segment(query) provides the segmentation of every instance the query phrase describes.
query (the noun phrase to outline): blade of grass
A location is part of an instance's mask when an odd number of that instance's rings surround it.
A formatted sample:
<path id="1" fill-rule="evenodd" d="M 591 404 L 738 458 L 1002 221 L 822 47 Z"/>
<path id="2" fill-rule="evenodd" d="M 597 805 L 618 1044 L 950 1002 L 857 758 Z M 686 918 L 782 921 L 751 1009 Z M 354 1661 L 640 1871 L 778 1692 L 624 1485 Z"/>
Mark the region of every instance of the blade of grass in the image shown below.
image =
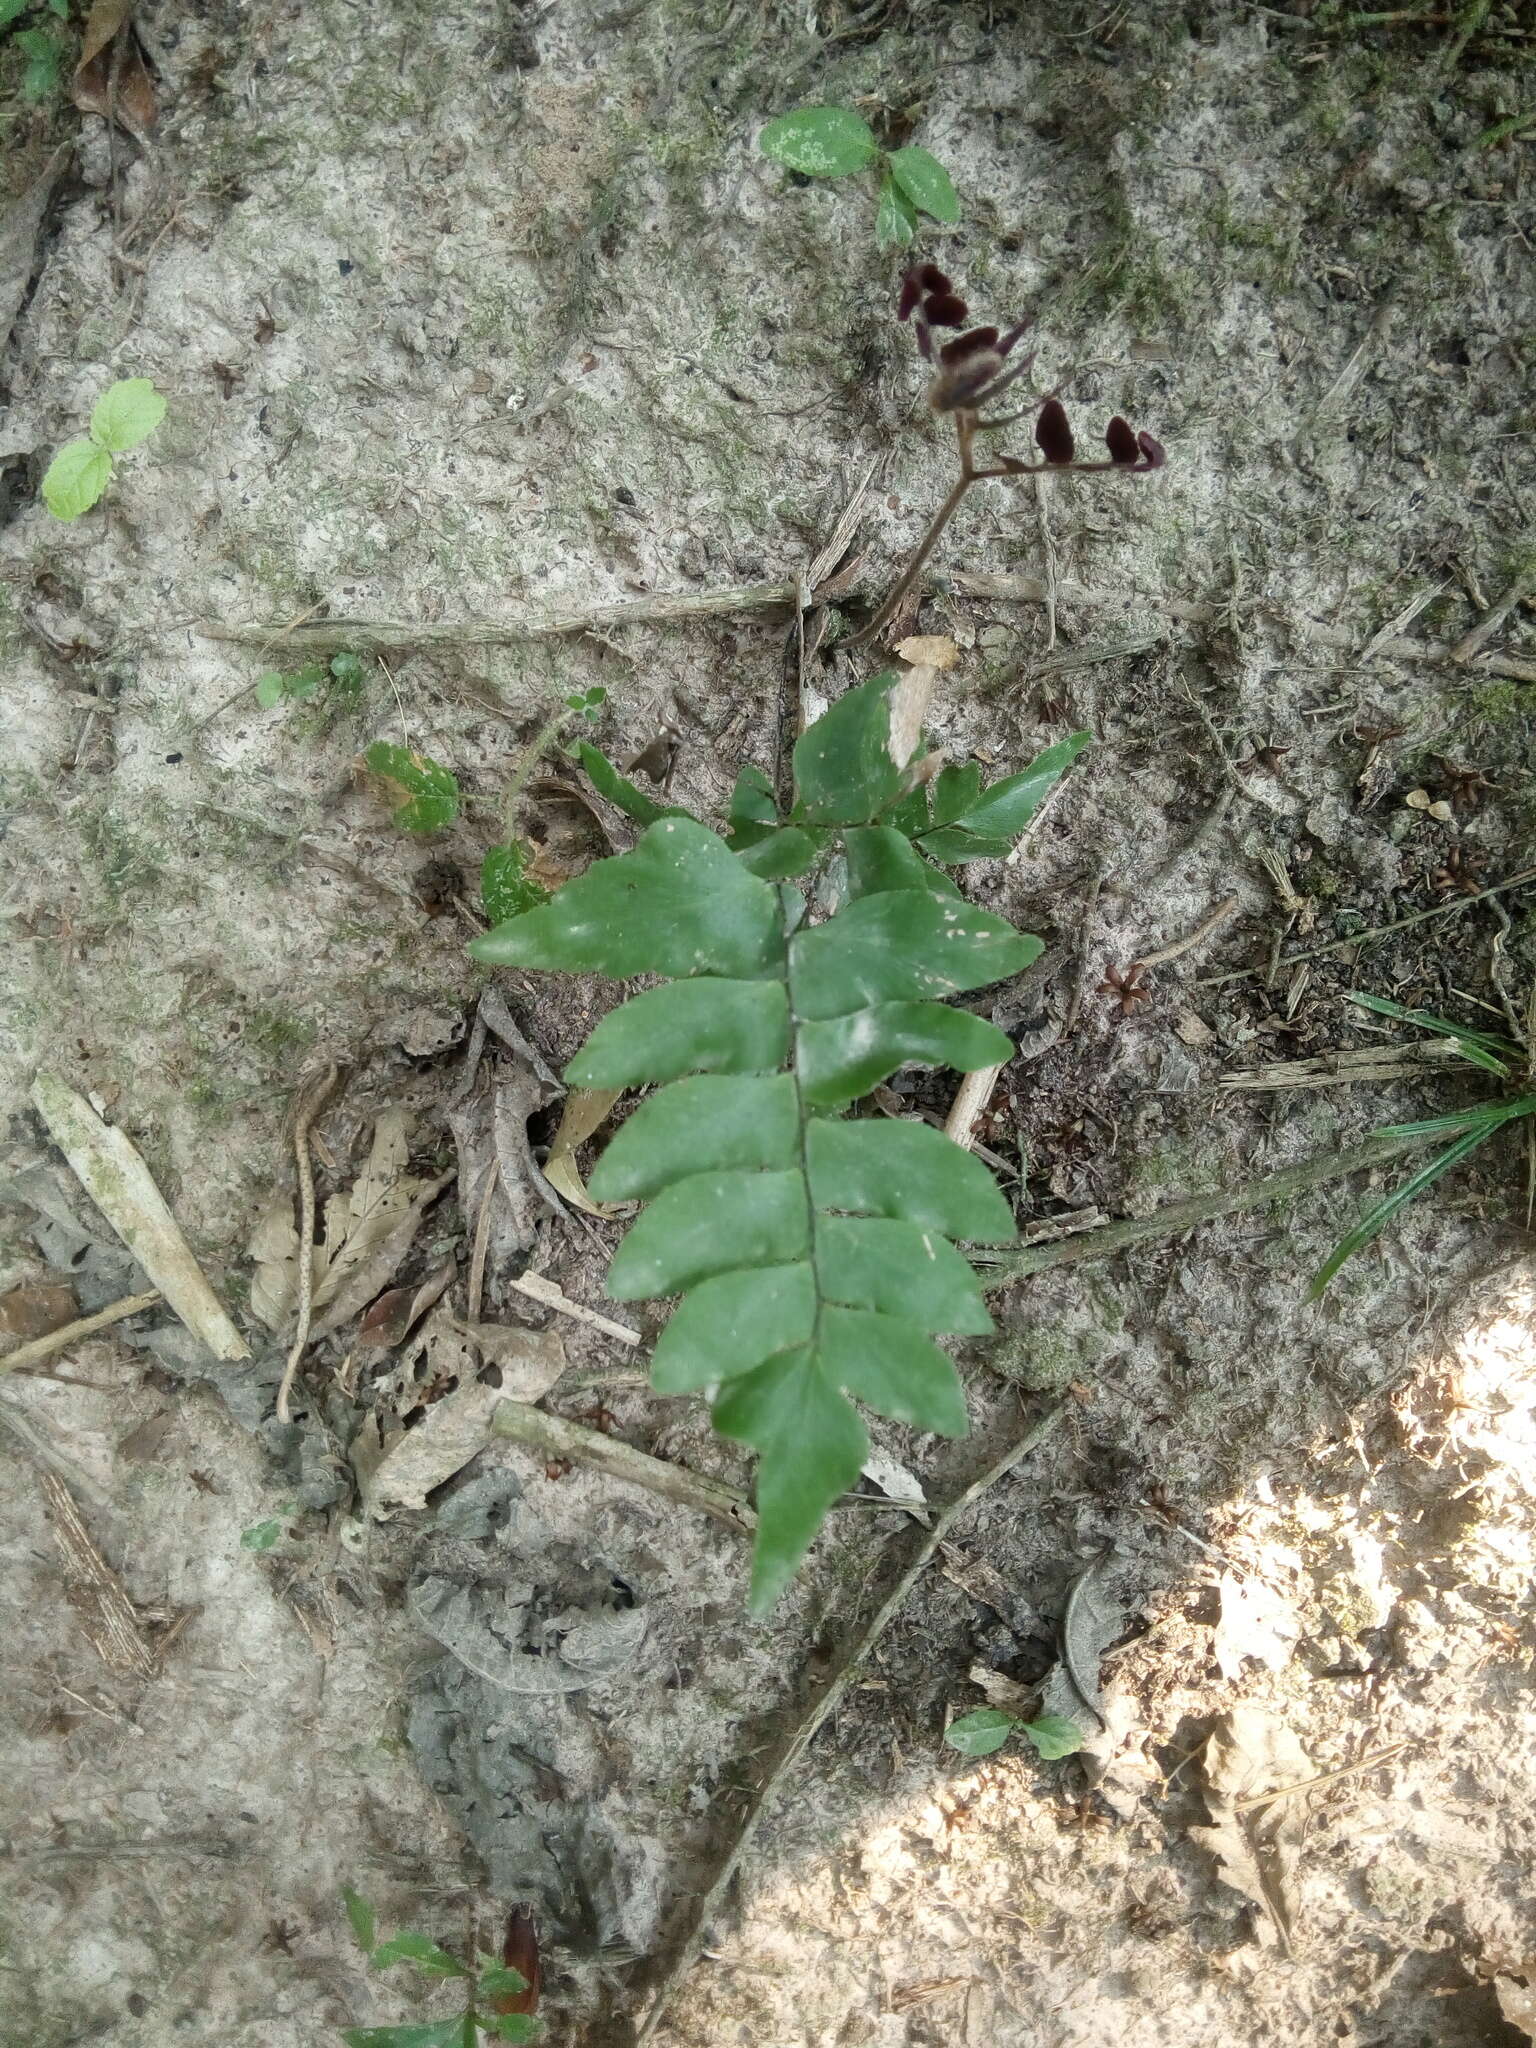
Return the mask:
<path id="1" fill-rule="evenodd" d="M 1472 1030 L 1426 1012 L 1408 1009 L 1388 999 L 1353 991 L 1346 998 L 1350 1003 L 1398 1021 L 1409 1023 L 1456 1042 L 1459 1051 L 1486 1070 L 1505 1075 L 1508 1070 L 1502 1061 L 1518 1056 L 1518 1049 L 1505 1038 Z M 1479 1059 L 1472 1048 L 1480 1049 L 1486 1057 Z"/>
<path id="2" fill-rule="evenodd" d="M 1309 1299 L 1318 1299 L 1347 1260 L 1382 1231 L 1395 1214 L 1455 1166 L 1490 1135 L 1491 1126 L 1479 1126 L 1469 1132 L 1363 1215 L 1353 1230 L 1340 1241 L 1317 1274 L 1309 1291 Z"/>
<path id="3" fill-rule="evenodd" d="M 1527 1095 L 1506 1102 L 1407 1123 L 1383 1127 L 1372 1135 L 1398 1137 L 1425 1135 L 1474 1128 L 1491 1129 L 1506 1121 L 1536 1112 L 1536 1095 Z"/>

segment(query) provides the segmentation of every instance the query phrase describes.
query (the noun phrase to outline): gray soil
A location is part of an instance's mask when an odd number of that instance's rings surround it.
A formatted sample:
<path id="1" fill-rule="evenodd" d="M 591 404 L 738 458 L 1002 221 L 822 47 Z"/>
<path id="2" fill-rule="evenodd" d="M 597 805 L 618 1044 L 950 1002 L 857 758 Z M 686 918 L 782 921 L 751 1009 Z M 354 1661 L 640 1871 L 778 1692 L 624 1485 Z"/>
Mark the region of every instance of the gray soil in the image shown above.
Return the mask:
<path id="1" fill-rule="evenodd" d="M 1324 3 L 1017 7 L 948 0 L 199 5 L 139 8 L 160 114 L 147 138 L 19 97 L 20 57 L 0 34 L 0 311 L 0 589 L 8 1134 L 0 1290 L 68 1282 L 85 1312 L 143 1285 L 28 1107 L 35 1072 L 57 1071 L 136 1144 L 256 1357 L 216 1369 L 162 1309 L 3 1384 L 0 2045 L 297 2048 L 450 2008 L 406 1968 L 370 1976 L 348 1936 L 341 1886 L 454 1947 L 525 1902 L 540 1920 L 550 2041 L 629 2039 L 770 1751 L 852 1637 L 912 1525 L 885 1506 L 840 1509 L 771 1623 L 745 1616 L 745 1543 L 730 1527 L 600 1473 L 493 1444 L 424 1507 L 370 1520 L 351 1479 L 360 1407 L 416 1416 L 475 1385 L 444 1320 L 422 1371 L 356 1349 L 356 1316 L 314 1344 L 293 1428 L 271 1420 L 290 1324 L 262 1324 L 251 1233 L 294 1190 L 293 1099 L 330 1059 L 346 1069 L 315 1146 L 321 1201 L 353 1185 L 382 1112 L 406 1110 L 413 1176 L 490 1157 L 483 1092 L 456 1108 L 482 975 L 464 953 L 479 864 L 532 741 L 568 692 L 608 691 L 595 739 L 622 760 L 672 725 L 678 800 L 718 814 L 743 759 L 772 768 L 786 701 L 786 606 L 476 645 L 394 631 L 361 686 L 262 711 L 255 679 L 304 657 L 204 629 L 289 621 L 500 622 L 801 575 L 872 463 L 852 615 L 892 578 L 950 475 L 863 182 L 797 183 L 756 152 L 762 121 L 802 102 L 841 101 L 951 166 L 964 220 L 925 239 L 985 319 L 1033 314 L 1041 386 L 1063 379 L 1083 438 L 1120 410 L 1168 445 L 1162 474 L 977 489 L 942 544 L 916 627 L 956 641 L 931 739 L 1006 774 L 1079 725 L 1096 739 L 1018 860 L 970 869 L 974 894 L 1048 941 L 1042 972 L 986 998 L 1022 1041 L 978 1133 L 1009 1170 L 1025 1231 L 1237 1185 L 1499 1087 L 1470 1069 L 1275 1093 L 1220 1086 L 1241 1070 L 1412 1037 L 1342 1002 L 1353 988 L 1506 1032 L 1536 980 L 1536 931 L 1525 887 L 1472 899 L 1532 865 L 1536 612 L 1516 598 L 1469 660 L 1449 652 L 1510 591 L 1536 592 L 1536 283 L 1530 10 L 1504 0 L 1358 22 Z M 1307 1279 L 1373 1193 L 1358 1179 L 998 1290 L 999 1338 L 962 1352 L 976 1433 L 957 1447 L 882 1426 L 877 1441 L 940 1502 L 1059 1402 L 1055 1429 L 961 1520 L 776 1801 L 656 2038 L 765 2047 L 1339 2042 L 1374 2048 L 1520 2042 L 1536 2028 L 1535 1353 L 1525 1151 L 1507 1132 L 1411 1207 L 1312 1304 Z M 534 1209 L 493 1230 L 481 1317 L 558 1333 L 568 1362 L 545 1405 L 660 1457 L 744 1486 L 751 1472 L 694 1404 L 651 1396 L 639 1348 L 544 1309 L 509 1283 L 529 1263 L 595 1309 L 615 1227 Z M 1104 1726 L 1079 1758 L 959 1757 L 943 1734 L 1000 1676 L 1032 1688 L 1056 1661 L 1071 1587 L 1095 1560 Z M 65 527 L 42 507 L 40 475 L 109 381 L 150 376 L 170 411 L 94 512 Z M 66 1579 L 41 1474 L 53 1468 L 157 1641 L 152 1676 L 103 1661 Z M 458 822 L 413 841 L 359 759 L 380 738 L 422 749 L 459 777 Z M 558 1071 L 613 992 L 510 975 L 496 980 L 527 1040 Z M 518 818 L 551 882 L 604 850 L 595 817 L 548 788 L 549 750 Z M 477 1207 L 450 1178 L 388 1284 L 413 1287 L 451 1260 L 462 1315 Z M 1288 1794 L 1214 1837 L 1246 1755 Z M 1098 985 L 1196 931 L 1232 901 L 1127 1009 Z M 806 697 L 831 698 L 872 665 L 814 652 Z M 907 1074 L 908 1106 L 944 1110 L 954 1077 Z"/>

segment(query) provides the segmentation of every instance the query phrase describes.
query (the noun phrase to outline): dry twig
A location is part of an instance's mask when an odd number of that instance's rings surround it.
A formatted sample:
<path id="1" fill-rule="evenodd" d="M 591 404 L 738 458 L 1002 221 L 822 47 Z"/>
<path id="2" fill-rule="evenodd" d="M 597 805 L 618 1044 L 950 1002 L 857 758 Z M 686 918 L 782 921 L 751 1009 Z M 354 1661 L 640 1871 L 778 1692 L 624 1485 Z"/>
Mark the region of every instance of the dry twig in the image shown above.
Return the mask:
<path id="1" fill-rule="evenodd" d="M 297 1262 L 298 1316 L 295 1338 L 285 1365 L 276 1400 L 276 1418 L 285 1425 L 290 1420 L 289 1395 L 309 1338 L 313 1299 L 313 1263 L 315 1220 L 315 1190 L 309 1141 L 312 1124 L 339 1081 L 339 1068 L 333 1063 L 315 1078 L 300 1097 L 294 1125 L 294 1146 L 300 1194 L 300 1224 Z"/>

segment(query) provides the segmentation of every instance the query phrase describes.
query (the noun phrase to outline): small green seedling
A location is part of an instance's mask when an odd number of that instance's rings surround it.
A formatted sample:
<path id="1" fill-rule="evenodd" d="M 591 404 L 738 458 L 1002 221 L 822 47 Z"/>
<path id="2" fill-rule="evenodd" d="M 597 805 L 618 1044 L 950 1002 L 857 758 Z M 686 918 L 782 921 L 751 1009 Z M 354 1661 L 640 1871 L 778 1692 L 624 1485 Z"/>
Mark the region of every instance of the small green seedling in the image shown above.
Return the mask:
<path id="1" fill-rule="evenodd" d="M 366 679 L 366 664 L 358 654 L 338 651 L 326 665 L 313 660 L 294 672 L 266 671 L 258 679 L 255 689 L 257 703 L 263 710 L 312 700 L 324 686 L 335 696 L 350 704 L 360 698 Z"/>
<path id="2" fill-rule="evenodd" d="M 96 504 L 113 478 L 116 457 L 137 446 L 157 428 L 166 414 L 167 402 L 147 378 L 132 378 L 113 383 L 97 402 L 92 415 L 89 436 L 67 443 L 54 457 L 44 477 L 41 491 L 48 509 L 61 521 L 72 522 Z"/>
<path id="3" fill-rule="evenodd" d="M 525 2013 L 497 2009 L 529 1992 L 528 1981 L 516 1970 L 502 1964 L 474 1970 L 420 1932 L 403 1931 L 379 1942 L 372 1905 L 348 1886 L 343 1894 L 354 1935 L 373 1969 L 384 1969 L 400 1961 L 410 1961 L 431 1980 L 457 1979 L 467 1986 L 464 2008 L 447 2019 L 341 2030 L 348 2048 L 477 2048 L 478 2039 L 527 2044 L 541 2033 L 540 2023 Z"/>
<path id="4" fill-rule="evenodd" d="M 947 170 L 927 149 L 911 146 L 884 152 L 867 123 L 850 109 L 834 105 L 801 108 L 768 123 L 759 136 L 759 147 L 766 156 L 805 177 L 838 178 L 871 169 L 877 178 L 876 243 L 880 249 L 907 247 L 914 239 L 921 214 L 948 225 L 959 221 L 960 203 Z"/>
<path id="5" fill-rule="evenodd" d="M 424 754 L 393 743 L 377 742 L 368 749 L 365 757 L 367 768 L 394 784 L 403 800 L 394 813 L 394 822 L 406 830 L 422 834 L 439 830 L 452 823 L 460 812 L 460 791 L 454 773 Z"/>
<path id="6" fill-rule="evenodd" d="M 1311 1299 L 1319 1298 L 1348 1259 L 1380 1233 L 1397 1213 L 1505 1125 L 1520 1119 L 1532 1119 L 1531 1143 L 1536 1144 L 1536 1093 L 1521 1092 L 1461 1111 L 1380 1129 L 1374 1135 L 1384 1137 L 1449 1135 L 1454 1142 L 1401 1185 L 1373 1205 L 1334 1248 L 1312 1281 Z M 1517 1073 L 1528 1089 L 1533 1076 L 1532 1049 L 1506 1037 L 1474 1031 L 1427 1012 L 1406 1009 L 1388 999 L 1355 992 L 1347 998 L 1361 1008 L 1448 1039 L 1462 1059 L 1499 1080 L 1510 1081 Z"/>
<path id="7" fill-rule="evenodd" d="M 991 1754 L 1003 1746 L 1016 1730 L 1032 1743 L 1043 1761 L 1056 1761 L 1083 1748 L 1083 1732 L 1068 1716 L 1047 1713 L 1032 1721 L 995 1708 L 981 1708 L 951 1723 L 945 1734 L 945 1742 L 964 1756 L 977 1758 Z"/>
<path id="8" fill-rule="evenodd" d="M 995 1024 L 947 999 L 1017 974 L 1040 955 L 1041 941 L 968 904 L 944 867 L 1002 856 L 1089 738 L 1078 733 L 1019 774 L 985 788 L 976 764 L 949 766 L 930 783 L 893 752 L 889 673 L 846 692 L 795 745 L 795 802 L 781 818 L 768 775 L 750 763 L 739 772 L 724 835 L 646 796 L 588 742 L 576 750 L 596 789 L 645 828 L 632 852 L 596 863 L 541 904 L 472 941 L 471 953 L 489 965 L 668 978 L 605 1016 L 565 1072 L 572 1087 L 650 1088 L 589 1176 L 594 1199 L 647 1204 L 613 1259 L 606 1287 L 617 1300 L 683 1297 L 653 1351 L 653 1386 L 668 1394 L 708 1391 L 718 1432 L 757 1450 L 757 1535 L 750 1598 L 759 1615 L 778 1599 L 834 1502 L 857 1483 L 870 1443 L 854 1401 L 914 1428 L 957 1437 L 967 1429 L 962 1382 L 932 1333 L 985 1334 L 992 1328 L 976 1274 L 952 1240 L 999 1244 L 1017 1235 L 1011 1209 L 980 1160 L 925 1123 L 850 1112 L 897 1068 L 913 1063 L 973 1070 L 1007 1061 L 1014 1044 Z M 813 924 L 808 905 L 832 897 L 840 907 Z"/>
<path id="9" fill-rule="evenodd" d="M 50 23 L 40 25 L 48 15 L 67 22 L 71 0 L 42 0 L 40 5 L 31 0 L 0 0 L 0 32 L 11 30 L 10 40 L 25 59 L 20 88 L 23 99 L 35 105 L 54 98 L 61 88 L 70 45 L 67 36 Z M 14 26 L 24 17 L 30 17 L 32 25 L 21 27 Z"/>
<path id="10" fill-rule="evenodd" d="M 482 904 L 486 915 L 493 925 L 532 910 L 548 900 L 549 891 L 529 875 L 530 853 L 526 842 L 516 839 L 489 849 L 483 858 L 480 882 Z"/>
<path id="11" fill-rule="evenodd" d="M 241 1531 L 239 1542 L 242 1549 L 259 1554 L 270 1552 L 278 1545 L 286 1532 L 286 1518 L 297 1512 L 297 1503 L 288 1501 L 280 1504 L 276 1514 L 248 1526 Z"/>

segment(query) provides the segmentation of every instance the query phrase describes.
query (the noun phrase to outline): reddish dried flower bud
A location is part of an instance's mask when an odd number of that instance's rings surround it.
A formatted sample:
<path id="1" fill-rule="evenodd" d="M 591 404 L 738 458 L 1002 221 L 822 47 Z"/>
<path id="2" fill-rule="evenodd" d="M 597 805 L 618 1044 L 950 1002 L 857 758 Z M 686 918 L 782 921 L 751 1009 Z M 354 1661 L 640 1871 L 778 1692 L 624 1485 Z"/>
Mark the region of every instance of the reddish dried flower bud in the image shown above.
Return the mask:
<path id="1" fill-rule="evenodd" d="M 952 292 L 931 295 L 924 305 L 924 316 L 931 326 L 962 328 L 968 315 L 966 303 Z"/>
<path id="2" fill-rule="evenodd" d="M 1140 450 L 1135 431 L 1123 417 L 1115 416 L 1109 423 L 1105 433 L 1105 440 L 1111 460 L 1115 465 L 1134 465 L 1139 460 Z"/>
<path id="3" fill-rule="evenodd" d="M 1048 464 L 1063 465 L 1071 463 L 1075 450 L 1075 442 L 1064 407 L 1058 399 L 1048 398 L 1041 406 L 1035 425 L 1035 439 Z"/>
<path id="4" fill-rule="evenodd" d="M 1142 431 L 1137 434 L 1138 446 L 1149 470 L 1160 469 L 1166 463 L 1166 452 L 1162 445 L 1149 433 Z"/>
<path id="5" fill-rule="evenodd" d="M 980 352 L 994 350 L 999 339 L 999 330 L 994 326 L 984 326 L 962 335 L 942 346 L 939 357 L 947 365 L 956 364 Z"/>

